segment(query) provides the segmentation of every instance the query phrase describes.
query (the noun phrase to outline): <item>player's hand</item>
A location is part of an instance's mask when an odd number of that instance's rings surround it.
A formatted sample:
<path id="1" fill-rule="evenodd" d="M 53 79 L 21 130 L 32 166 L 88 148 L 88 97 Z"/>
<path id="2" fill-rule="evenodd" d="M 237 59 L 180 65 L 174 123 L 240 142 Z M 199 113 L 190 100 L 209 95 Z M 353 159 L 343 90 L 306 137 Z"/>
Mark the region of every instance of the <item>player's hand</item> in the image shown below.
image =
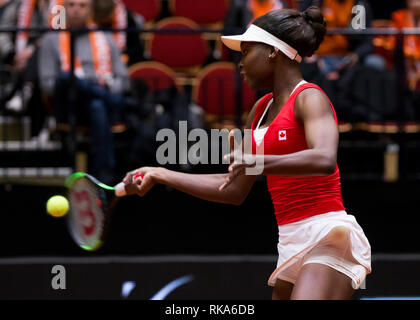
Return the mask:
<path id="1" fill-rule="evenodd" d="M 148 193 L 153 187 L 157 182 L 156 180 L 157 172 L 160 168 L 150 167 L 143 167 L 138 169 L 128 172 L 124 178 L 123 181 L 127 195 L 131 195 L 136 194 L 142 197 Z M 143 176 L 142 180 L 135 177 L 137 174 L 141 174 Z"/>
<path id="2" fill-rule="evenodd" d="M 220 192 L 224 189 L 234 181 L 237 177 L 246 174 L 246 168 L 254 167 L 256 164 L 256 156 L 249 154 L 245 154 L 239 151 L 236 151 L 224 156 L 225 160 L 229 160 L 231 163 L 228 169 L 229 173 L 224 184 L 219 187 Z"/>

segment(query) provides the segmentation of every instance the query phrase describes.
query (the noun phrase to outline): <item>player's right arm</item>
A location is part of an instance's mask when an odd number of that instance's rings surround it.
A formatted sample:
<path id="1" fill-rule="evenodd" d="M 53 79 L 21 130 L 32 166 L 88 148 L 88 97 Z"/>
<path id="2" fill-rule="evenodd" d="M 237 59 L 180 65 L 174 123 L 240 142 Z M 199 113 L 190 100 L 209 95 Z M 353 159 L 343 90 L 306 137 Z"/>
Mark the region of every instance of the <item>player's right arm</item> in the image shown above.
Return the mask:
<path id="1" fill-rule="evenodd" d="M 251 189 L 256 179 L 256 175 L 243 175 L 220 192 L 219 187 L 224 184 L 229 174 L 191 174 L 174 171 L 161 167 L 143 167 L 130 172 L 124 177 L 125 188 L 128 194 L 136 194 L 143 196 L 156 184 L 163 184 L 198 198 L 209 201 L 235 205 L 239 205 L 244 201 Z M 245 128 L 250 129 L 253 120 L 255 116 L 256 107 L 259 101 L 257 101 L 249 114 Z M 141 173 L 143 177 L 141 184 L 134 183 L 134 174 Z"/>

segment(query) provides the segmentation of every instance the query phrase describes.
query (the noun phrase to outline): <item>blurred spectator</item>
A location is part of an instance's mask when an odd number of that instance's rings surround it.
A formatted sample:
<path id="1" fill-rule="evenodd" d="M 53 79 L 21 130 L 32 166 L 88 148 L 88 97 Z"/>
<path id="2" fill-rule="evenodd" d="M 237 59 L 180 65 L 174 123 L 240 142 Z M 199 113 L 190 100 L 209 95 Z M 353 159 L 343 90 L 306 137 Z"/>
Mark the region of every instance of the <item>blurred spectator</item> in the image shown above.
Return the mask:
<path id="1" fill-rule="evenodd" d="M 93 22 L 99 26 L 117 29 L 125 29 L 129 27 L 138 28 L 143 28 L 144 20 L 141 15 L 130 12 L 121 0 L 93 0 Z M 119 33 L 113 33 L 114 40 L 120 50 L 123 54 L 123 60 L 131 65 L 132 64 L 141 61 L 143 49 L 139 35 L 135 33 L 117 32 Z"/>
<path id="2" fill-rule="evenodd" d="M 394 110 L 388 112 L 383 108 L 378 107 L 372 101 L 379 102 L 385 93 L 380 90 L 360 90 L 359 83 L 366 83 L 370 81 L 369 77 L 372 73 L 372 68 L 383 69 L 384 64 L 382 59 L 373 54 L 373 37 L 369 35 L 360 35 L 356 34 L 349 35 L 335 34 L 326 35 L 323 42 L 313 56 L 304 59 L 301 67 L 304 78 L 308 81 L 318 83 L 328 95 L 336 108 L 337 115 L 340 121 L 356 122 L 361 121 L 381 121 L 388 117 Z M 369 1 L 355 0 L 303 0 L 300 5 L 300 11 L 304 10 L 311 5 L 316 5 L 320 7 L 327 23 L 327 28 L 353 28 L 352 21 L 354 17 L 353 9 L 356 4 L 364 8 L 364 20 L 363 27 L 370 28 L 373 19 Z M 384 87 L 390 82 L 388 73 L 378 71 L 376 82 Z M 369 87 L 365 85 L 362 89 Z"/>
<path id="3" fill-rule="evenodd" d="M 9 4 L 11 4 L 12 1 L 10 0 L 0 0 L 0 20 L 1 18 L 3 14 L 3 13 Z"/>
<path id="4" fill-rule="evenodd" d="M 118 0 L 93 0 L 93 22 L 102 27 L 106 26 L 117 29 L 127 29 L 127 11 L 122 1 Z M 126 48 L 127 41 L 125 32 L 113 33 L 115 42 L 120 50 L 120 51 L 124 51 Z"/>
<path id="5" fill-rule="evenodd" d="M 70 34 L 66 32 L 50 32 L 43 37 L 39 56 L 39 68 L 41 88 L 45 94 L 53 97 L 54 110 L 58 122 L 68 122 L 68 109 L 70 102 L 74 107 L 77 117 L 77 124 L 90 124 L 92 141 L 91 145 L 90 172 L 106 183 L 111 183 L 113 178 L 113 170 L 115 166 L 115 157 L 111 124 L 118 120 L 119 110 L 125 103 L 123 94 L 126 89 L 127 71 L 125 64 L 121 60 L 121 53 L 115 43 L 112 35 L 101 32 L 75 34 L 75 69 L 77 96 L 68 96 L 69 88 L 72 84 L 69 72 L 71 67 L 70 46 Z M 68 28 L 80 28 L 87 27 L 90 20 L 92 7 L 90 0 L 65 0 L 64 5 L 66 9 L 66 20 Z"/>
<path id="6" fill-rule="evenodd" d="M 94 23 L 99 26 L 104 27 L 108 27 L 118 29 L 123 29 L 127 28 L 127 14 L 125 6 L 121 0 L 92 0 L 92 22 L 92 27 Z M 120 50 L 124 51 L 126 47 L 126 38 L 125 33 L 122 32 L 118 33 L 114 33 L 114 40 Z M 64 5 L 65 0 L 51 0 L 55 4 L 60 5 Z"/>
<path id="7" fill-rule="evenodd" d="M 406 58 L 406 70 L 408 83 L 411 89 L 418 91 L 420 91 L 420 35 L 405 35 L 404 40 L 404 54 Z M 404 28 L 420 28 L 420 0 L 407 0 L 407 8 L 405 9 L 398 10 L 392 13 L 392 23 L 393 27 L 401 29 Z"/>
<path id="8" fill-rule="evenodd" d="M 287 7 L 286 1 L 276 0 L 232 0 L 230 8 L 226 16 L 224 24 L 225 28 L 246 28 L 254 20 L 258 17 L 265 14 L 270 11 L 273 10 L 285 8 Z"/>
<path id="9" fill-rule="evenodd" d="M 342 72 L 350 68 L 373 52 L 373 48 L 372 37 L 368 36 L 346 35 L 334 34 L 336 35 L 327 35 L 314 56 L 306 60 L 308 63 L 318 59 L 318 65 L 320 70 L 328 80 L 337 80 Z M 366 28 L 370 27 L 372 19 L 372 14 L 368 1 L 360 0 L 304 0 L 301 4 L 300 10 L 303 11 L 308 7 L 312 5 L 316 5 L 322 8 L 322 12 L 327 23 L 327 28 L 346 28 L 350 27 L 353 16 L 352 10 L 355 5 L 362 5 L 365 9 L 365 24 Z"/>
<path id="10" fill-rule="evenodd" d="M 37 81 L 36 54 L 39 39 L 41 34 L 37 32 L 19 32 L 15 34 L 9 33 L 0 33 L 0 57 L 3 63 L 11 65 L 18 74 L 18 79 L 14 96 L 10 97 L 6 105 L 6 109 L 17 112 L 23 111 L 31 98 Z M 46 0 L 14 0 L 8 4 L 3 13 L 1 20 L 1 27 L 18 27 L 22 28 L 39 27 L 48 27 L 50 15 L 50 1 Z"/>
<path id="11" fill-rule="evenodd" d="M 282 1 L 278 0 L 248 0 L 247 3 L 247 8 L 251 15 L 250 23 L 260 16 L 261 16 L 273 10 L 283 9 L 285 7 Z"/>

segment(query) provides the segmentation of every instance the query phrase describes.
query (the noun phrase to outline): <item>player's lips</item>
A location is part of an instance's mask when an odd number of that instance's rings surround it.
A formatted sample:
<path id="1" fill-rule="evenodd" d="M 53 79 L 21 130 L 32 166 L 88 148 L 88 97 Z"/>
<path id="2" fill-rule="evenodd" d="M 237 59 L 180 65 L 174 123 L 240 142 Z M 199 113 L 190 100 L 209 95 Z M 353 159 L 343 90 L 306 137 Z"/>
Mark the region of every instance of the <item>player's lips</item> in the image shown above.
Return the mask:
<path id="1" fill-rule="evenodd" d="M 245 72 L 241 72 L 240 74 L 243 81 L 249 85 L 250 85 L 250 80 L 246 73 Z"/>

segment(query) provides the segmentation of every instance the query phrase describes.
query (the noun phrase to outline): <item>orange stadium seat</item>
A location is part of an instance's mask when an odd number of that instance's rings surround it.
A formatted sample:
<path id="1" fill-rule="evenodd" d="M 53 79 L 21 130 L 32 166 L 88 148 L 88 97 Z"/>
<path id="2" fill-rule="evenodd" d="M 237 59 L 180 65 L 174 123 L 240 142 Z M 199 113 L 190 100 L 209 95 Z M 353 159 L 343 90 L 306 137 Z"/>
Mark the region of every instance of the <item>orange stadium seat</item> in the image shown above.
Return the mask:
<path id="1" fill-rule="evenodd" d="M 187 71 L 191 73 L 197 72 L 190 69 L 196 69 L 205 63 L 208 57 L 210 48 L 208 43 L 200 33 L 161 33 L 159 32 L 152 35 L 146 46 L 146 50 L 150 55 L 150 59 L 163 63 L 168 66 L 175 69 L 175 71 Z M 156 25 L 157 30 L 195 30 L 200 28 L 193 20 L 181 17 L 171 17 L 159 21 Z"/>
<path id="2" fill-rule="evenodd" d="M 175 86 L 180 90 L 179 86 L 176 85 L 176 78 L 175 74 L 173 70 L 167 66 L 161 63 L 153 61 L 147 61 L 145 62 L 140 62 L 133 65 L 128 69 L 129 75 L 131 79 L 140 79 L 144 81 L 148 86 L 150 91 L 154 92 L 167 89 L 173 86 Z"/>
<path id="3" fill-rule="evenodd" d="M 204 109 L 206 116 L 206 121 L 214 126 L 220 127 L 220 122 L 224 123 L 231 122 L 235 119 L 236 109 L 236 80 L 235 82 L 236 69 L 235 64 L 228 62 L 216 62 L 207 66 L 198 73 L 193 89 L 192 97 L 195 103 Z M 242 106 L 241 115 L 245 115 L 250 111 L 256 100 L 256 94 L 240 79 L 242 87 Z"/>
<path id="4" fill-rule="evenodd" d="M 138 14 L 142 15 L 146 22 L 151 22 L 157 19 L 161 11 L 161 0 L 149 0 L 145 1 L 135 0 L 123 0 L 124 3 L 129 10 Z"/>

